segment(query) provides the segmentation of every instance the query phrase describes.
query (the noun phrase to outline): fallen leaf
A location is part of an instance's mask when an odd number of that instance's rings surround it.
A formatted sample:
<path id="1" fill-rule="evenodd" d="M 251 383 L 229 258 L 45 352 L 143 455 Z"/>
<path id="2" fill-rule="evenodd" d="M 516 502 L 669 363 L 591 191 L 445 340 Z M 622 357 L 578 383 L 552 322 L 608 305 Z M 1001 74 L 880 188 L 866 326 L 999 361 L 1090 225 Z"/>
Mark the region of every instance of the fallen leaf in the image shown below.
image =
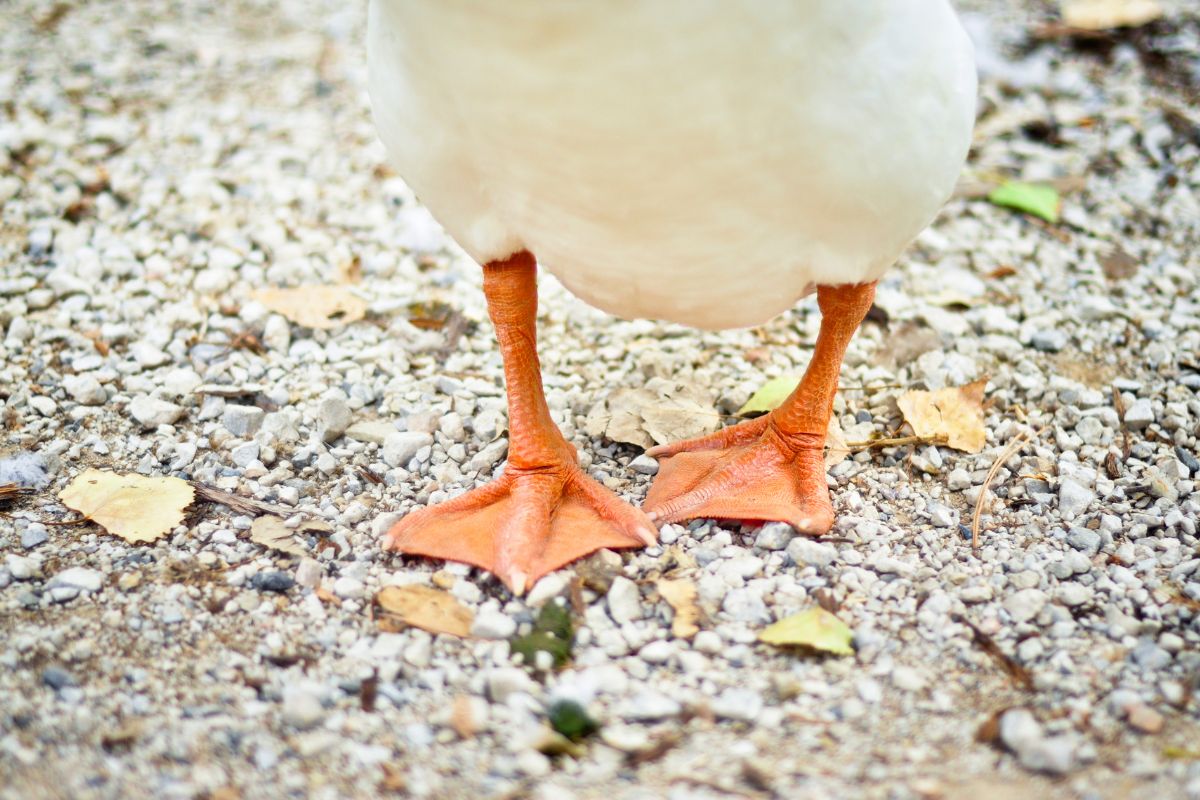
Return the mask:
<path id="1" fill-rule="evenodd" d="M 261 516 L 252 521 L 250 531 L 251 541 L 272 549 L 294 556 L 301 557 L 307 555 L 307 550 L 298 540 L 293 530 L 286 527 L 282 519 L 274 516 Z"/>
<path id="2" fill-rule="evenodd" d="M 992 190 L 987 196 L 987 200 L 994 205 L 1011 208 L 1033 215 L 1052 223 L 1058 222 L 1061 202 L 1058 192 L 1051 186 L 1013 181 L 1003 184 Z"/>
<path id="3" fill-rule="evenodd" d="M 766 413 L 780 406 L 787 397 L 793 392 L 801 379 L 797 376 L 780 376 L 769 380 L 753 394 L 749 400 L 737 411 L 737 416 L 748 416 Z"/>
<path id="4" fill-rule="evenodd" d="M 345 286 L 310 285 L 294 288 L 272 288 L 255 291 L 252 296 L 270 310 L 280 314 L 296 324 L 313 329 L 330 329 L 362 319 L 367 311 L 367 303 Z"/>
<path id="5" fill-rule="evenodd" d="M 720 426 L 720 416 L 715 410 L 710 396 L 690 385 L 660 378 L 653 378 L 643 387 L 618 389 L 591 409 L 586 420 L 586 431 L 589 435 L 648 448 L 654 445 L 700 436 L 714 431 Z"/>
<path id="6" fill-rule="evenodd" d="M 692 581 L 684 579 L 660 580 L 655 584 L 658 592 L 675 611 L 671 626 L 672 636 L 681 639 L 691 639 L 699 630 L 700 610 L 696 602 L 698 594 L 697 589 Z"/>
<path id="7" fill-rule="evenodd" d="M 531 666 L 536 663 L 536 655 L 539 651 L 548 653 L 552 656 L 555 667 L 562 667 L 569 663 L 574 639 L 574 628 L 569 615 L 565 608 L 550 601 L 542 607 L 530 633 L 510 639 L 511 652 L 522 655 L 526 664 Z"/>
<path id="8" fill-rule="evenodd" d="M 945 436 L 950 447 L 970 453 L 979 453 L 986 444 L 982 400 L 987 381 L 986 377 L 962 387 L 947 387 L 933 392 L 914 390 L 905 393 L 896 401 L 906 421 L 917 436 L 928 438 Z"/>
<path id="9" fill-rule="evenodd" d="M 69 508 L 79 512 L 111 533 L 131 542 L 151 542 L 163 536 L 182 521 L 185 509 L 194 500 L 194 489 L 185 481 L 171 477 L 148 477 L 137 475 L 125 475 L 89 469 L 79 475 L 59 493 L 59 500 Z"/>
<path id="10" fill-rule="evenodd" d="M 826 449 L 824 459 L 825 468 L 828 469 L 846 459 L 851 453 L 839 420 L 836 415 L 831 415 L 827 429 L 825 445 Z"/>
<path id="11" fill-rule="evenodd" d="M 396 621 L 434 633 L 444 633 L 461 637 L 469 636 L 474 614 L 451 595 L 443 591 L 422 585 L 386 586 L 375 595 L 375 602 L 381 611 L 381 615 Z"/>
<path id="12" fill-rule="evenodd" d="M 1163 7 L 1155 0 L 1064 0 L 1062 7 L 1062 17 L 1064 24 L 1070 27 L 1085 30 L 1105 30 L 1123 27 L 1138 27 L 1163 17 Z"/>
<path id="13" fill-rule="evenodd" d="M 804 611 L 780 620 L 763 630 L 758 639 L 769 644 L 785 646 L 801 646 L 823 652 L 839 655 L 853 655 L 851 644 L 853 634 L 849 627 L 837 617 L 820 607 L 813 607 Z"/>

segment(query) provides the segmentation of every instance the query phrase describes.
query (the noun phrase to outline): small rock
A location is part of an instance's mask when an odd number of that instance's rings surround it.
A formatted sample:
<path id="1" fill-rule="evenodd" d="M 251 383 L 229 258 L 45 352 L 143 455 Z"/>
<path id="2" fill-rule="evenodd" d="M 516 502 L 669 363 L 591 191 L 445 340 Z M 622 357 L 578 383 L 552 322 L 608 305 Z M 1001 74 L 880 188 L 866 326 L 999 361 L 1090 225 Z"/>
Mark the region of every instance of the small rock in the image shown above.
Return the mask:
<path id="1" fill-rule="evenodd" d="M 1139 703 L 1128 708 L 1127 721 L 1132 728 L 1140 732 L 1148 734 L 1158 734 L 1164 727 L 1164 718 L 1160 713 L 1148 705 Z"/>
<path id="2" fill-rule="evenodd" d="M 306 557 L 301 560 L 296 570 L 295 580 L 297 584 L 307 588 L 314 589 L 320 586 L 321 580 L 324 573 L 324 569 L 318 560 Z"/>
<path id="3" fill-rule="evenodd" d="M 533 607 L 539 607 L 548 601 L 561 595 L 568 589 L 573 575 L 570 571 L 560 570 L 549 574 L 538 581 L 529 592 L 525 599 L 526 604 Z"/>
<path id="4" fill-rule="evenodd" d="M 33 549 L 48 541 L 49 537 L 47 527 L 39 523 L 32 523 L 21 532 L 20 541 L 22 548 L 29 550 Z"/>
<path id="5" fill-rule="evenodd" d="M 1095 501 L 1095 493 L 1070 478 L 1062 478 L 1059 485 L 1059 510 L 1065 517 L 1072 518 L 1082 514 Z"/>
<path id="6" fill-rule="evenodd" d="M 638 587 L 634 582 L 622 576 L 615 577 L 606 597 L 609 614 L 616 623 L 622 624 L 642 618 L 643 614 Z"/>
<path id="7" fill-rule="evenodd" d="M 930 521 L 933 526 L 939 528 L 949 528 L 957 525 L 957 514 L 950 508 L 939 503 L 931 503 L 928 508 L 930 516 Z"/>
<path id="8" fill-rule="evenodd" d="M 254 435 L 261 428 L 265 414 L 264 410 L 255 406 L 251 406 L 236 404 L 227 404 L 222 414 L 222 425 L 229 433 L 240 438 L 248 438 Z"/>
<path id="9" fill-rule="evenodd" d="M 13 579 L 20 581 L 30 580 L 37 574 L 38 570 L 37 562 L 30 558 L 10 553 L 6 555 L 6 566 Z"/>
<path id="10" fill-rule="evenodd" d="M 283 706 L 282 720 L 285 725 L 300 730 L 308 730 L 320 724 L 325 718 L 325 709 L 316 693 L 304 687 L 286 687 L 283 693 Z"/>
<path id="11" fill-rule="evenodd" d="M 335 580 L 332 588 L 335 595 L 344 599 L 360 599 L 365 593 L 365 586 L 362 581 L 348 576 L 343 576 Z"/>
<path id="12" fill-rule="evenodd" d="M 146 395 L 139 395 L 129 403 L 128 410 L 130 414 L 143 428 L 152 429 L 162 425 L 170 425 L 179 420 L 184 414 L 184 409 L 179 405 Z"/>
<path id="13" fill-rule="evenodd" d="M 80 592 L 89 593 L 97 592 L 101 589 L 103 581 L 103 573 L 97 570 L 80 567 L 73 567 L 58 573 L 51 578 L 47 584 L 47 588 L 67 588 L 74 589 Z"/>
<path id="14" fill-rule="evenodd" d="M 103 405 L 107 400 L 107 394 L 104 388 L 95 377 L 88 375 L 70 375 L 63 378 L 63 387 L 74 400 L 82 405 L 89 406 Z"/>
<path id="15" fill-rule="evenodd" d="M 317 419 L 318 429 L 322 440 L 326 443 L 332 443 L 346 432 L 351 422 L 352 414 L 345 395 L 340 391 L 335 391 L 326 395 L 320 402 L 317 412 Z"/>
<path id="16" fill-rule="evenodd" d="M 670 643 L 665 640 L 656 640 L 646 645 L 638 652 L 638 656 L 645 662 L 653 664 L 659 664 L 666 663 L 670 658 L 674 650 Z"/>
<path id="17" fill-rule="evenodd" d="M 72 687 L 77 685 L 75 678 L 69 671 L 57 666 L 51 666 L 44 669 L 41 676 L 43 684 L 57 691 L 67 687 Z"/>
<path id="18" fill-rule="evenodd" d="M 19 453 L 8 458 L 0 459 L 0 484 L 14 484 L 21 488 L 36 489 L 43 489 L 50 484 L 50 477 L 45 460 L 39 455 L 32 453 Z"/>
<path id="19" fill-rule="evenodd" d="M 1081 606 L 1090 600 L 1092 596 L 1092 590 L 1088 587 L 1072 581 L 1061 584 L 1056 591 L 1056 599 L 1064 605 L 1071 607 Z"/>
<path id="20" fill-rule="evenodd" d="M 57 410 L 57 405 L 52 398 L 42 395 L 34 395 L 28 399 L 29 405 L 43 417 L 50 417 L 54 415 Z"/>
<path id="21" fill-rule="evenodd" d="M 629 719 L 645 721 L 651 721 L 678 716 L 682 710 L 680 703 L 661 693 L 650 690 L 645 690 L 634 696 L 629 703 L 630 710 L 626 715 Z"/>
<path id="22" fill-rule="evenodd" d="M 659 465 L 657 460 L 644 454 L 641 454 L 630 461 L 629 468 L 635 472 L 645 475 L 654 475 L 658 473 L 659 469 Z"/>
<path id="23" fill-rule="evenodd" d="M 247 467 L 259 458 L 261 448 L 257 442 L 249 441 L 234 447 L 230 452 L 230 457 L 234 464 L 243 469 Z"/>
<path id="24" fill-rule="evenodd" d="M 504 703 L 511 695 L 519 693 L 532 694 L 536 693 L 537 685 L 524 670 L 510 667 L 493 669 L 486 678 L 488 696 L 494 703 Z"/>
<path id="25" fill-rule="evenodd" d="M 910 667 L 899 665 L 894 668 L 891 675 L 891 679 L 894 686 L 903 691 L 915 692 L 923 690 L 927 683 L 925 676 L 919 671 Z"/>
<path id="26" fill-rule="evenodd" d="M 482 639 L 507 639 L 515 634 L 517 626 L 515 620 L 496 609 L 484 608 L 477 613 L 471 627 L 471 635 Z"/>
<path id="27" fill-rule="evenodd" d="M 712 701 L 711 710 L 717 717 L 727 719 L 745 721 L 754 721 L 759 715 L 763 707 L 763 699 L 759 693 L 749 689 L 741 688 L 734 688 L 727 690 Z"/>
<path id="28" fill-rule="evenodd" d="M 819 542 L 805 536 L 797 536 L 788 545 L 786 549 L 788 557 L 797 565 L 812 565 L 819 569 L 827 566 L 837 558 L 838 554 L 837 549 L 832 545 Z"/>
<path id="29" fill-rule="evenodd" d="M 724 648 L 724 644 L 719 634 L 713 631 L 704 630 L 697 633 L 693 639 L 692 645 L 694 649 L 702 653 L 712 655 L 720 653 Z"/>
<path id="30" fill-rule="evenodd" d="M 1034 348 L 1040 351 L 1047 352 L 1059 352 L 1067 345 L 1069 338 L 1065 331 L 1057 329 L 1050 329 L 1048 330 L 1040 330 L 1034 333 L 1031 338 L 1031 343 Z"/>
<path id="31" fill-rule="evenodd" d="M 1150 400 L 1146 398 L 1139 398 L 1127 408 L 1123 420 L 1126 427 L 1132 430 L 1142 430 L 1155 421 L 1154 411 Z"/>
<path id="32" fill-rule="evenodd" d="M 429 433 L 413 431 L 397 431 L 388 435 L 384 442 L 382 455 L 385 462 L 392 467 L 406 467 L 421 449 L 433 443 L 433 436 Z"/>
<path id="33" fill-rule="evenodd" d="M 950 490 L 955 491 L 960 491 L 965 490 L 974 485 L 970 473 L 965 469 L 960 467 L 952 470 L 947 476 L 947 485 Z"/>
<path id="34" fill-rule="evenodd" d="M 1025 622 L 1033 619 L 1038 615 L 1047 602 L 1046 594 L 1041 590 L 1033 588 L 1027 588 L 1010 595 L 1004 602 L 1004 606 L 1015 622 Z"/>
<path id="35" fill-rule="evenodd" d="M 129 352 L 137 363 L 144 369 L 154 369 L 167 363 L 172 359 L 160 349 L 144 341 L 138 341 L 129 346 Z"/>
<path id="36" fill-rule="evenodd" d="M 1145 671 L 1156 672 L 1166 668 L 1172 662 L 1172 656 L 1168 651 L 1158 646 L 1154 641 L 1144 640 L 1135 647 L 1131 654 L 1132 660 Z"/>
<path id="37" fill-rule="evenodd" d="M 1023 750 L 1017 752 L 1018 760 L 1027 769 L 1052 775 L 1063 775 L 1075 768 L 1078 745 L 1076 737 L 1071 735 L 1059 735 L 1041 739 Z"/>
<path id="38" fill-rule="evenodd" d="M 1102 543 L 1100 534 L 1089 529 L 1076 527 L 1071 529 L 1067 537 L 1067 543 L 1073 548 L 1089 557 L 1094 556 L 1098 553 Z"/>
<path id="39" fill-rule="evenodd" d="M 388 436 L 397 432 L 394 424 L 382 421 L 361 421 L 350 425 L 343 433 L 346 437 L 354 440 L 382 445 Z"/>
<path id="40" fill-rule="evenodd" d="M 250 586 L 259 591 L 283 593 L 291 589 L 295 584 L 295 579 L 287 573 L 278 571 L 256 573 L 250 580 Z"/>
<path id="41" fill-rule="evenodd" d="M 795 531 L 788 523 L 772 522 L 763 526 L 756 537 L 754 545 L 758 549 L 774 551 L 785 550 L 795 536 Z"/>

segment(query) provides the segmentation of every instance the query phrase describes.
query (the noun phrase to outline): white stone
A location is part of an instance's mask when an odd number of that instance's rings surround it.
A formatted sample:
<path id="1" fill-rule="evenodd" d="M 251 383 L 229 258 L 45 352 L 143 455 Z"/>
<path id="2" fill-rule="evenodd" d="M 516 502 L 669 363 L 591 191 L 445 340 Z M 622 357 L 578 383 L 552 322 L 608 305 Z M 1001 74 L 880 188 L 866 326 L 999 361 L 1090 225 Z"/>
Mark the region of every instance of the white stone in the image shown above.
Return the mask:
<path id="1" fill-rule="evenodd" d="M 72 567 L 56 574 L 47 583 L 47 588 L 66 587 L 89 593 L 99 591 L 103 583 L 103 573 L 97 570 L 81 567 Z"/>
<path id="2" fill-rule="evenodd" d="M 493 702 L 504 703 L 511 695 L 519 693 L 534 694 L 537 688 L 536 684 L 523 669 L 508 667 L 494 669 L 488 674 L 486 679 L 488 695 Z"/>
<path id="3" fill-rule="evenodd" d="M 305 557 L 301 561 L 296 570 L 295 581 L 301 586 L 314 589 L 320 585 L 324 570 L 321 564 L 316 560 L 311 558 Z"/>
<path id="4" fill-rule="evenodd" d="M 397 431 L 388 435 L 383 444 L 383 459 L 390 467 L 406 467 L 421 449 L 433 443 L 433 436 L 429 433 L 409 431 Z"/>
<path id="5" fill-rule="evenodd" d="M 574 573 L 568 570 L 560 570 L 549 574 L 538 581 L 529 592 L 525 599 L 526 604 L 533 607 L 538 607 L 561 595 L 568 589 Z"/>
<path id="6" fill-rule="evenodd" d="M 617 576 L 610 587 L 606 599 L 609 613 L 613 620 L 619 624 L 623 624 L 642 618 L 643 614 L 639 590 L 634 582 L 623 576 Z"/>
<path id="7" fill-rule="evenodd" d="M 744 721 L 751 721 L 756 720 L 763 708 L 763 699 L 759 693 L 745 688 L 733 688 L 727 690 L 712 701 L 711 708 L 712 712 L 720 718 Z"/>
<path id="8" fill-rule="evenodd" d="M 832 545 L 819 542 L 805 536 L 797 536 L 786 547 L 787 554 L 797 565 L 812 565 L 819 569 L 827 566 L 838 557 L 838 550 Z"/>
<path id="9" fill-rule="evenodd" d="M 471 635 L 478 638 L 487 639 L 508 639 L 516 633 L 517 622 L 499 610 L 491 608 L 484 608 L 477 612 L 471 627 Z"/>
<path id="10" fill-rule="evenodd" d="M 667 640 L 656 640 L 644 646 L 639 650 L 638 655 L 644 662 L 655 664 L 661 664 L 667 662 L 675 650 Z"/>
<path id="11" fill-rule="evenodd" d="M 1014 593 L 1004 600 L 1004 607 L 1015 622 L 1026 622 L 1035 618 L 1046 604 L 1047 598 L 1044 592 L 1035 588 L 1027 588 Z"/>
<path id="12" fill-rule="evenodd" d="M 348 576 L 341 576 L 333 583 L 333 591 L 335 595 L 344 599 L 360 599 L 365 593 L 365 587 L 362 581 Z"/>
<path id="13" fill-rule="evenodd" d="M 107 394 L 104 388 L 94 376 L 86 375 L 74 375 L 66 376 L 63 380 L 63 385 L 68 394 L 77 402 L 86 406 L 95 406 L 104 404 L 107 400 Z"/>

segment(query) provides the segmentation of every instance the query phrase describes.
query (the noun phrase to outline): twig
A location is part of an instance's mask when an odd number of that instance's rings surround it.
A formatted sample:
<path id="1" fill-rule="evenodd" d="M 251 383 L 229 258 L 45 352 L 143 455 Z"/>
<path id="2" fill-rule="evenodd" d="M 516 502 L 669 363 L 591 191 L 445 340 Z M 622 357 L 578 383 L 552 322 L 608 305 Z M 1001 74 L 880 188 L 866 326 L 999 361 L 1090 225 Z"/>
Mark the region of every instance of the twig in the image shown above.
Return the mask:
<path id="1" fill-rule="evenodd" d="M 1033 679 L 1029 671 L 1002 650 L 994 639 L 969 620 L 959 614 L 952 614 L 952 620 L 965 625 L 971 630 L 974 642 L 988 655 L 996 661 L 1004 672 L 1023 688 L 1029 691 L 1034 689 Z"/>
<path id="2" fill-rule="evenodd" d="M 860 450 L 865 449 L 921 444 L 944 445 L 948 443 L 948 434 L 935 434 L 930 436 L 919 436 L 915 435 L 901 437 L 880 439 L 845 444 L 847 448 Z"/>
<path id="3" fill-rule="evenodd" d="M 971 531 L 972 535 L 972 549 L 977 551 L 979 547 L 979 531 L 980 519 L 984 503 L 992 482 L 1001 467 L 1028 441 L 1032 441 L 1038 438 L 1049 426 L 1045 426 L 1032 433 L 1028 431 L 1023 432 L 1013 439 L 993 464 L 986 476 L 976 503 L 972 519 Z"/>
<path id="4" fill-rule="evenodd" d="M 264 513 L 276 514 L 287 518 L 294 510 L 251 498 L 242 497 L 196 481 L 189 482 L 195 490 L 197 499 L 224 505 L 235 511 L 243 513 Z"/>

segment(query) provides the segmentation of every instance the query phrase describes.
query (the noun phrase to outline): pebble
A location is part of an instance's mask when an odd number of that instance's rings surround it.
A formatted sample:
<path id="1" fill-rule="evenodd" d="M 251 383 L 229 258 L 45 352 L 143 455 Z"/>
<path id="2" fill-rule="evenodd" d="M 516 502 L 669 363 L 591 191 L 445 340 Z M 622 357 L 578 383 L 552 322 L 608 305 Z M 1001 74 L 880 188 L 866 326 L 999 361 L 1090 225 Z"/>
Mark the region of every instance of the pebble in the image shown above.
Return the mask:
<path id="1" fill-rule="evenodd" d="M 659 692 L 651 690 L 644 690 L 635 695 L 628 704 L 629 709 L 624 716 L 629 719 L 643 721 L 653 721 L 675 717 L 681 713 L 682 707 L 679 702 Z"/>
<path id="2" fill-rule="evenodd" d="M 324 573 L 324 569 L 320 563 L 314 559 L 305 557 L 300 562 L 296 569 L 295 582 L 301 586 L 312 589 L 319 587 Z"/>
<path id="3" fill-rule="evenodd" d="M 778 522 L 764 524 L 755 539 L 754 546 L 759 549 L 773 551 L 785 550 L 796 534 L 794 529 L 786 523 Z"/>
<path id="4" fill-rule="evenodd" d="M 326 395 L 320 402 L 317 413 L 317 421 L 320 438 L 327 443 L 332 443 L 342 436 L 347 430 L 352 420 L 352 413 L 345 396 L 342 392 L 338 391 Z"/>
<path id="5" fill-rule="evenodd" d="M 639 589 L 634 582 L 623 576 L 617 576 L 613 581 L 606 596 L 606 601 L 609 613 L 613 620 L 620 625 L 642 618 L 643 614 Z"/>
<path id="6" fill-rule="evenodd" d="M 221 416 L 221 424 L 231 434 L 240 438 L 249 438 L 258 432 L 262 426 L 265 415 L 264 410 L 256 406 L 251 406 L 235 404 L 226 404 Z"/>
<path id="7" fill-rule="evenodd" d="M 107 394 L 104 388 L 94 376 L 88 375 L 68 375 L 63 380 L 63 386 L 67 393 L 77 402 L 85 406 L 101 406 L 107 401 Z"/>
<path id="8" fill-rule="evenodd" d="M 432 444 L 434 440 L 432 435 L 428 433 L 411 431 L 397 431 L 388 435 L 384 442 L 382 455 L 383 459 L 390 467 L 406 467 L 421 449 Z"/>
<path id="9" fill-rule="evenodd" d="M 49 534 L 46 526 L 39 523 L 34 523 L 29 525 L 21 532 L 20 541 L 22 548 L 27 550 L 31 550 L 45 543 L 49 540 Z"/>
<path id="10" fill-rule="evenodd" d="M 1164 726 L 1164 720 L 1163 715 L 1148 705 L 1139 703 L 1127 708 L 1126 721 L 1132 728 L 1142 733 L 1151 734 L 1156 734 L 1161 732 Z"/>
<path id="11" fill-rule="evenodd" d="M 488 696 L 494 703 L 505 703 L 514 694 L 522 693 L 531 695 L 537 692 L 537 685 L 524 670 L 511 667 L 495 668 L 489 672 L 486 679 Z"/>
<path id="12" fill-rule="evenodd" d="M 1030 340 L 1033 347 L 1039 351 L 1050 352 L 1058 352 L 1065 348 L 1069 341 L 1069 338 L 1066 332 L 1058 329 L 1049 329 L 1047 330 L 1040 330 L 1034 333 Z"/>
<path id="13" fill-rule="evenodd" d="M 711 702 L 711 711 L 719 718 L 751 722 L 758 718 L 764 706 L 761 694 L 752 690 L 743 688 L 733 688 L 725 691 Z"/>
<path id="14" fill-rule="evenodd" d="M 93 593 L 99 591 L 103 584 L 103 573 L 97 570 L 81 567 L 72 567 L 56 574 L 48 582 L 46 587 L 52 589 L 59 588 L 66 588 L 85 593 Z"/>
<path id="15" fill-rule="evenodd" d="M 67 687 L 72 687 L 78 685 L 74 676 L 64 668 L 56 666 L 50 666 L 43 669 L 41 676 L 43 684 L 57 691 Z"/>
<path id="16" fill-rule="evenodd" d="M 281 719 L 284 725 L 302 731 L 312 729 L 325 720 L 326 713 L 319 696 L 313 691 L 305 687 L 285 687 L 283 694 L 283 710 Z"/>
<path id="17" fill-rule="evenodd" d="M 723 650 L 725 646 L 719 634 L 713 631 L 707 630 L 697 632 L 693 639 L 692 644 L 694 649 L 700 652 L 712 655 L 719 654 Z"/>
<path id="18" fill-rule="evenodd" d="M 1095 493 L 1077 482 L 1069 478 L 1063 478 L 1059 483 L 1058 504 L 1060 513 L 1068 519 L 1074 518 L 1086 511 L 1095 500 Z"/>
<path id="19" fill-rule="evenodd" d="M 345 599 L 359 599 L 363 597 L 365 593 L 365 586 L 362 581 L 348 576 L 343 576 L 338 578 L 334 581 L 332 589 L 334 594 L 339 597 Z M 289 575 L 289 582 L 292 580 Z"/>
<path id="20" fill-rule="evenodd" d="M 382 445 L 388 436 L 397 432 L 394 424 L 381 421 L 360 421 L 349 425 L 343 433 L 346 437 L 354 440 Z"/>
<path id="21" fill-rule="evenodd" d="M 279 571 L 257 572 L 250 580 L 250 586 L 258 591 L 282 593 L 291 589 L 295 584 L 295 579 L 287 573 Z"/>
<path id="22" fill-rule="evenodd" d="M 656 640 L 642 647 L 638 653 L 639 658 L 648 663 L 655 664 L 659 664 L 666 663 L 670 658 L 675 650 L 667 640 Z"/>
<path id="23" fill-rule="evenodd" d="M 811 565 L 820 569 L 828 566 L 838 557 L 838 550 L 832 545 L 819 542 L 805 536 L 797 536 L 787 545 L 786 550 L 788 556 L 796 565 Z"/>
<path id="24" fill-rule="evenodd" d="M 1047 602 L 1046 594 L 1041 590 L 1033 588 L 1027 588 L 1013 593 L 1004 600 L 1004 606 L 1014 621 L 1019 623 L 1030 621 L 1038 615 Z"/>
<path id="25" fill-rule="evenodd" d="M 471 627 L 471 636 L 486 639 L 508 639 L 516 633 L 517 625 L 515 620 L 496 609 L 484 608 L 477 612 Z"/>
<path id="26" fill-rule="evenodd" d="M 628 467 L 634 472 L 645 475 L 656 475 L 659 470 L 659 464 L 657 460 L 644 454 L 642 454 L 631 460 Z"/>
<path id="27" fill-rule="evenodd" d="M 536 583 L 526 596 L 525 601 L 530 607 L 539 607 L 548 601 L 564 594 L 568 589 L 571 581 L 574 576 L 572 572 L 564 570 L 558 570 L 543 577 Z"/>
<path id="28" fill-rule="evenodd" d="M 1125 426 L 1131 430 L 1138 431 L 1142 430 L 1155 421 L 1154 411 L 1150 400 L 1146 398 L 1139 398 L 1131 405 L 1127 407 L 1123 420 Z"/>
<path id="29" fill-rule="evenodd" d="M 146 429 L 152 429 L 162 425 L 169 425 L 178 421 L 184 414 L 184 408 L 173 403 L 146 395 L 139 395 L 131 401 L 128 408 L 130 415 Z"/>
<path id="30" fill-rule="evenodd" d="M 30 580 L 39 572 L 37 562 L 30 558 L 17 555 L 9 552 L 6 556 L 6 566 L 9 573 L 13 579 L 20 581 Z"/>
<path id="31" fill-rule="evenodd" d="M 1102 542 L 1100 534 L 1089 529 L 1076 527 L 1070 530 L 1067 537 L 1067 543 L 1073 548 L 1083 553 L 1089 557 L 1094 556 L 1099 552 Z"/>

